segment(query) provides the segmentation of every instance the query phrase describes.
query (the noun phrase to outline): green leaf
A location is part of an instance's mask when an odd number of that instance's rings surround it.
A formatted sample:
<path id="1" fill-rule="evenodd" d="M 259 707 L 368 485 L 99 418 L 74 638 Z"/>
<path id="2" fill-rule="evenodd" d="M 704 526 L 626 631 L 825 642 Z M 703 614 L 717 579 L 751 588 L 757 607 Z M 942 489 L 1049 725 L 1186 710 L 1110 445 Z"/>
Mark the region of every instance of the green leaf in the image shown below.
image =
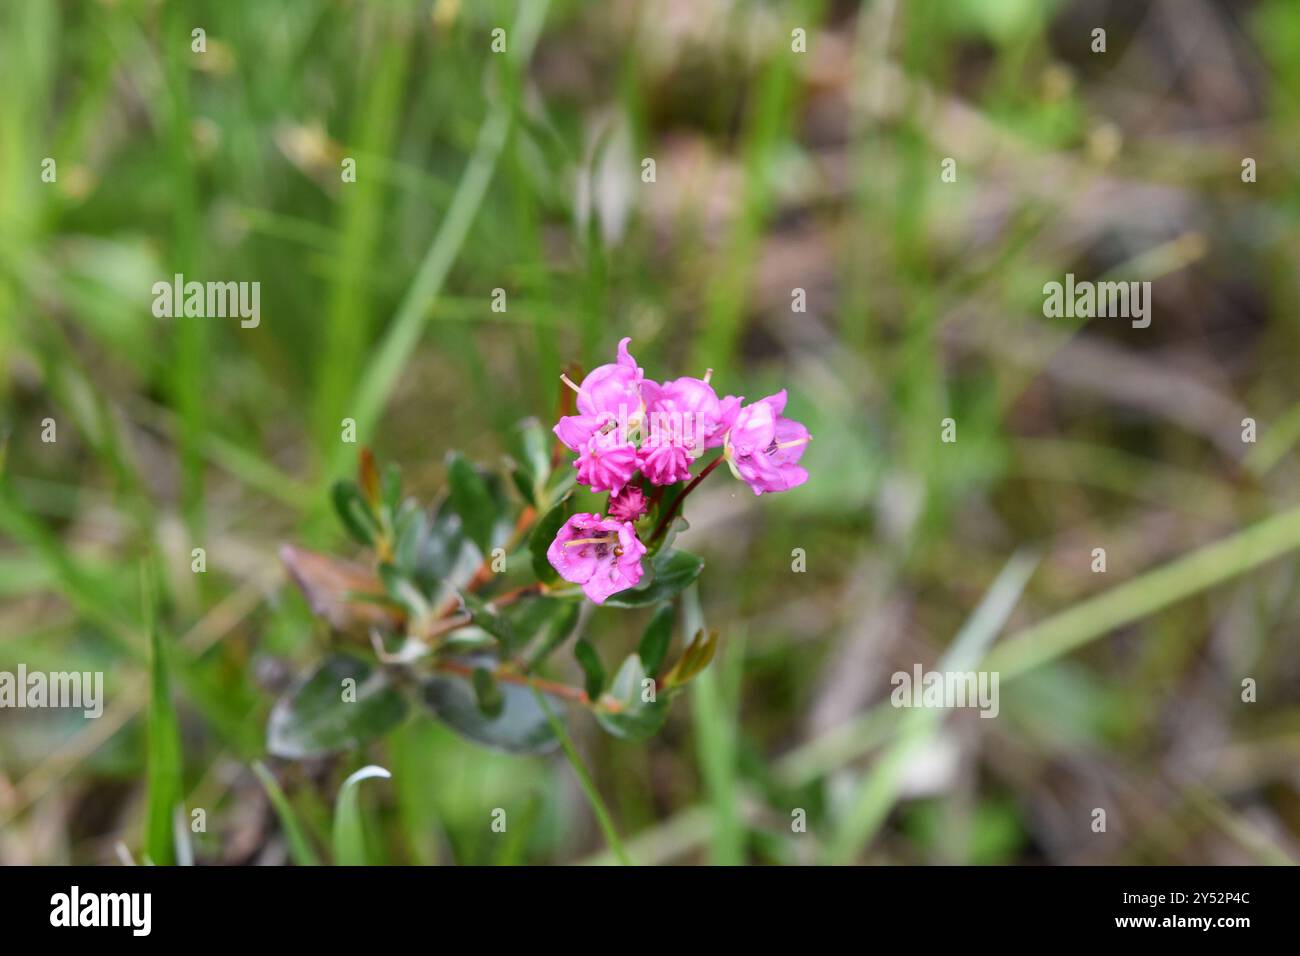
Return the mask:
<path id="1" fill-rule="evenodd" d="M 611 685 L 608 696 L 618 701 L 622 709 L 616 712 L 596 709 L 595 714 L 598 722 L 606 731 L 617 737 L 634 741 L 642 741 L 652 736 L 660 730 L 666 720 L 668 708 L 668 700 L 657 697 L 652 701 L 643 700 L 643 683 L 646 679 L 646 669 L 638 654 L 631 654 L 621 665 Z"/>
<path id="2" fill-rule="evenodd" d="M 504 705 L 504 698 L 499 686 L 489 669 L 485 667 L 479 667 L 474 670 L 472 682 L 480 712 L 489 719 L 494 719 L 501 715 Z"/>
<path id="3" fill-rule="evenodd" d="M 473 623 L 497 639 L 503 648 L 503 656 L 510 654 L 522 643 L 511 620 L 493 609 L 473 592 L 463 591 L 460 597 L 472 615 Z"/>
<path id="4" fill-rule="evenodd" d="M 389 597 L 406 611 L 411 620 L 420 620 L 431 612 L 430 604 L 413 580 L 407 576 L 396 564 L 383 563 L 378 566 L 378 575 Z"/>
<path id="5" fill-rule="evenodd" d="M 306 679 L 280 699 L 273 709 L 268 722 L 267 751 L 278 756 L 298 759 L 352 747 L 383 735 L 401 722 L 407 711 L 406 699 L 389 683 L 384 671 L 354 657 L 338 654 L 328 658 Z M 344 700 L 344 680 L 355 681 L 355 700 Z"/>
<path id="6" fill-rule="evenodd" d="M 616 593 L 607 599 L 604 606 L 626 608 L 641 607 L 660 603 L 674 597 L 697 579 L 704 565 L 703 559 L 691 553 L 679 550 L 665 550 L 656 555 L 650 564 L 650 581 L 635 588 Z"/>
<path id="7" fill-rule="evenodd" d="M 291 859 L 299 866 L 320 866 L 320 861 L 310 841 L 302 824 L 288 799 L 270 771 L 259 761 L 255 761 L 251 767 L 261 782 L 280 821 Z"/>
<path id="8" fill-rule="evenodd" d="M 478 547 L 481 555 L 486 558 L 492 550 L 495 530 L 502 513 L 501 504 L 484 477 L 469 461 L 454 451 L 448 458 L 448 473 L 451 507 L 461 519 L 467 535 Z"/>
<path id="9" fill-rule="evenodd" d="M 574 646 L 574 654 L 584 673 L 585 679 L 585 689 L 588 696 L 592 701 L 596 701 L 600 696 L 604 688 L 605 674 L 598 654 L 594 646 L 585 639 L 579 639 Z"/>
<path id="10" fill-rule="evenodd" d="M 421 688 L 421 699 L 435 714 L 461 735 L 485 746 L 511 753 L 544 753 L 556 747 L 556 738 L 544 712 L 528 687 L 512 684 L 499 683 L 503 706 L 497 717 L 487 717 L 479 708 L 474 691 L 466 680 L 456 676 L 439 674 L 426 679 Z"/>
<path id="11" fill-rule="evenodd" d="M 391 514 L 397 514 L 402 504 L 401 497 L 402 486 L 400 466 L 395 463 L 390 463 L 385 466 L 382 477 L 382 501 Z"/>
<path id="12" fill-rule="evenodd" d="M 525 463 L 538 483 L 543 484 L 549 478 L 550 466 L 550 455 L 548 450 L 552 437 L 536 418 L 528 418 L 520 424 L 520 441 Z"/>
<path id="13" fill-rule="evenodd" d="M 364 834 L 364 824 L 359 799 L 360 783 L 367 779 L 378 778 L 388 779 L 392 776 L 386 769 L 370 764 L 350 775 L 341 786 L 336 803 L 333 831 L 334 860 L 336 865 L 347 866 L 363 866 L 369 863 Z"/>
<path id="14" fill-rule="evenodd" d="M 527 469 L 515 461 L 511 466 L 509 471 L 511 479 L 521 496 L 529 505 L 536 506 L 537 502 L 536 492 L 532 478 Z"/>
<path id="15" fill-rule="evenodd" d="M 642 703 L 642 683 L 646 677 L 646 669 L 638 654 L 633 653 L 626 658 L 616 674 L 610 688 L 610 696 L 617 700 L 627 709 L 633 709 Z"/>
<path id="16" fill-rule="evenodd" d="M 639 643 L 637 652 L 644 665 L 646 672 L 653 675 L 657 673 L 665 658 L 671 641 L 674 609 L 672 604 L 665 604 L 655 611 Z"/>
<path id="17" fill-rule="evenodd" d="M 569 516 L 568 509 L 570 496 L 566 494 L 548 511 L 536 523 L 531 534 L 530 543 L 534 572 L 542 582 L 553 582 L 560 579 L 547 557 L 547 551 L 559 530 Z"/>
<path id="18" fill-rule="evenodd" d="M 712 660 L 716 651 L 718 636 L 716 631 L 707 632 L 700 628 L 685 649 L 682 656 L 668 673 L 664 677 L 662 685 L 666 688 L 676 687 L 686 683 L 705 669 Z"/>
<path id="19" fill-rule="evenodd" d="M 544 492 L 550 477 L 550 459 L 548 448 L 551 436 L 536 418 L 529 418 L 519 423 L 517 438 L 519 458 L 512 472 L 512 477 L 525 500 L 535 506 L 544 505 Z"/>
<path id="20" fill-rule="evenodd" d="M 531 633 L 531 647 L 528 656 L 527 667 L 530 671 L 542 662 L 574 632 L 580 612 L 580 605 L 575 602 L 550 600 L 532 602 L 549 608 L 549 613 Z"/>
<path id="21" fill-rule="evenodd" d="M 418 579 L 420 572 L 420 558 L 429 534 L 429 521 L 423 511 L 412 501 L 407 501 L 395 510 L 393 560 L 402 573 Z"/>
<path id="22" fill-rule="evenodd" d="M 348 533 L 359 543 L 369 546 L 373 544 L 379 527 L 377 520 L 357 484 L 350 480 L 342 479 L 335 482 L 331 489 L 331 499 L 336 512 Z"/>
<path id="23" fill-rule="evenodd" d="M 171 865 L 175 860 L 174 814 L 181 802 L 182 764 L 178 720 L 171 700 L 165 649 L 157 627 L 152 622 L 152 606 L 146 611 L 150 619 L 150 679 L 151 695 L 148 712 L 147 802 L 143 852 L 157 865 Z M 152 598 L 147 596 L 145 600 L 151 604 Z"/>
<path id="24" fill-rule="evenodd" d="M 463 522 L 451 507 L 450 501 L 444 501 L 434 512 L 428 523 L 427 531 L 420 543 L 415 577 L 423 593 L 435 596 L 433 603 L 440 603 L 441 598 L 466 585 L 480 565 L 481 557 L 476 548 L 466 535 Z"/>

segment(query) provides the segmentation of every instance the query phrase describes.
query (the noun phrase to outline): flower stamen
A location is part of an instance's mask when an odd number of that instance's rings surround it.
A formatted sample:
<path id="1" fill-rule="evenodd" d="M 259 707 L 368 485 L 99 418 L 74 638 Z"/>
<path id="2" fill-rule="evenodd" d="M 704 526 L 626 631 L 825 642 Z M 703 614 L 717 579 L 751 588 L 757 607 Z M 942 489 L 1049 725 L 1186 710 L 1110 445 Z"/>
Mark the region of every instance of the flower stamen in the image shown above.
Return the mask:
<path id="1" fill-rule="evenodd" d="M 813 436 L 810 435 L 802 438 L 780 443 L 776 443 L 771 446 L 771 450 L 776 451 L 774 450 L 803 445 L 811 441 Z"/>
<path id="2" fill-rule="evenodd" d="M 618 535 L 610 535 L 606 536 L 599 536 L 576 539 L 572 539 L 563 543 L 563 547 L 570 547 L 588 544 L 596 544 L 605 543 L 618 540 Z"/>

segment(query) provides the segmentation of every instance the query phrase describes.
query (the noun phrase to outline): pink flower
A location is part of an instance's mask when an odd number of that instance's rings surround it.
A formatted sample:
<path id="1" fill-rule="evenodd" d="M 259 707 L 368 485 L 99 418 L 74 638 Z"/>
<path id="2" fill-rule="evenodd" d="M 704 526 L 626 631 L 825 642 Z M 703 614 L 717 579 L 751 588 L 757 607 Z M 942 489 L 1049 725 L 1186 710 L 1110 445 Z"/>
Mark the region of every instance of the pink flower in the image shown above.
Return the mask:
<path id="1" fill-rule="evenodd" d="M 577 480 L 595 491 L 619 492 L 635 473 L 638 465 L 636 448 L 627 435 L 631 423 L 639 421 L 644 408 L 640 390 L 645 374 L 628 352 L 629 337 L 620 341 L 617 362 L 594 368 L 577 388 L 578 415 L 562 417 L 553 430 L 562 443 L 580 455 L 576 462 Z"/>
<path id="2" fill-rule="evenodd" d="M 628 352 L 629 337 L 620 341 L 617 362 L 599 366 L 591 371 L 577 388 L 577 403 L 578 415 L 562 417 L 553 430 L 558 438 L 573 451 L 581 451 L 593 436 L 600 435 L 615 444 L 615 425 L 626 426 L 630 420 L 639 419 L 643 408 L 641 389 L 645 374 Z M 622 440 L 626 440 L 626 429 L 619 428 Z"/>
<path id="3" fill-rule="evenodd" d="M 622 521 L 635 521 L 648 511 L 648 502 L 640 487 L 633 485 L 626 485 L 621 491 L 611 496 L 607 508 L 610 517 Z"/>
<path id="4" fill-rule="evenodd" d="M 598 366 L 585 377 L 579 389 L 577 404 L 579 412 L 588 415 L 609 411 L 617 413 L 620 407 L 625 407 L 630 415 L 641 408 L 640 386 L 644 378 L 644 372 L 635 362 L 628 350 L 629 337 L 625 337 L 619 343 L 616 363 Z"/>
<path id="5" fill-rule="evenodd" d="M 639 467 L 647 479 L 655 485 L 671 485 L 684 480 L 690 477 L 689 467 L 692 460 L 684 446 L 666 442 L 662 444 L 643 446 L 639 453 Z"/>
<path id="6" fill-rule="evenodd" d="M 638 539 L 631 523 L 590 513 L 578 513 L 569 518 L 560 529 L 547 551 L 548 560 L 564 580 L 581 585 L 585 594 L 595 603 L 602 604 L 609 596 L 638 584 L 643 574 L 641 560 L 647 549 Z"/>
<path id="7" fill-rule="evenodd" d="M 650 381 L 643 382 L 642 394 L 646 402 L 644 437 L 640 451 L 642 471 L 651 482 L 658 485 L 668 485 L 690 478 L 689 465 L 707 449 L 721 445 L 739 412 L 741 400 L 731 395 L 721 401 L 706 380 L 683 377 L 660 385 Z"/>
<path id="8" fill-rule="evenodd" d="M 732 395 L 720 400 L 708 382 L 694 377 L 682 377 L 660 385 L 648 380 L 643 383 L 642 394 L 646 404 L 646 421 L 649 436 L 653 439 L 657 432 L 667 431 L 670 438 L 681 443 L 693 452 L 692 457 L 698 457 L 704 450 L 722 445 L 727 432 L 732 426 L 740 409 L 741 398 Z"/>
<path id="9" fill-rule="evenodd" d="M 741 408 L 726 439 L 725 454 L 733 473 L 746 482 L 756 494 L 784 491 L 802 484 L 808 480 L 808 473 L 797 464 L 812 437 L 801 423 L 781 416 L 787 400 L 786 390 L 782 391 Z"/>
<path id="10" fill-rule="evenodd" d="M 575 463 L 578 482 L 588 486 L 594 491 L 620 492 L 636 473 L 639 464 L 636 446 L 630 443 L 618 445 L 607 441 L 607 436 L 596 434 L 587 441 Z"/>

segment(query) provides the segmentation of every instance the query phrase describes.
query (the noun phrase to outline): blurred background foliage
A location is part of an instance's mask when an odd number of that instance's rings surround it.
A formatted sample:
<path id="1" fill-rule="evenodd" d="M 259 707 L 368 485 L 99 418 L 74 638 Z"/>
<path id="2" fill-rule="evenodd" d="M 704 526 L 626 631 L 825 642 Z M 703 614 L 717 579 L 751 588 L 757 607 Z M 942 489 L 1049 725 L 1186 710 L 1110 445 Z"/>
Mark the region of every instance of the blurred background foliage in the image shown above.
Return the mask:
<path id="1" fill-rule="evenodd" d="M 192 850 L 198 863 L 287 863 L 298 840 L 328 847 L 341 782 L 368 762 L 393 772 L 351 791 L 347 813 L 378 862 L 482 864 L 610 859 L 572 769 L 561 759 L 493 755 L 418 716 L 364 754 L 295 763 L 265 757 L 269 705 L 303 664 L 337 641 L 286 582 L 276 554 L 286 541 L 347 552 L 325 490 L 356 463 L 339 430 L 342 418 L 427 501 L 440 495 L 448 449 L 499 464 L 522 416 L 553 418 L 559 369 L 607 361 L 625 333 L 652 379 L 714 370 L 719 390 L 756 398 L 787 385 L 792 415 L 810 425 L 809 484 L 761 503 L 723 471 L 700 488 L 682 544 L 707 557 L 699 612 L 723 637 L 716 663 L 648 745 L 620 743 L 577 714 L 571 733 L 636 862 L 1235 863 L 1300 859 L 1300 675 L 1296 495 L 1300 112 L 1300 10 L 1292 0 L 781 0 L 373 0 L 11 0 L 0 6 L 0 419 L 7 443 L 0 497 L 0 669 L 105 670 L 108 702 L 99 721 L 64 711 L 0 713 L 0 861 L 107 863 L 139 854 L 151 814 L 147 772 L 176 771 L 185 807 L 207 811 Z M 889 674 L 956 654 L 959 631 L 1004 674 L 998 720 L 891 709 Z M 1153 324 L 1042 318 L 1042 285 L 1065 275 L 1154 281 Z M 261 282 L 261 324 L 153 317 L 150 286 L 173 276 Z M 614 661 L 634 647 L 642 616 L 597 611 L 588 635 Z M 149 677 L 151 628 L 168 666 Z M 206 548 L 208 572 L 190 573 L 191 548 Z M 956 420 L 957 442 L 939 442 L 943 418 Z M 57 183 L 41 182 L 43 158 L 57 160 Z M 1244 417 L 1258 421 L 1258 442 L 1241 441 Z M 1258 681 L 1258 702 L 1241 702 L 1245 677 Z M 356 183 L 340 182 L 344 157 L 356 159 Z M 956 159 L 957 182 L 940 181 L 943 158 Z M 1242 182 L 1243 158 L 1257 160 L 1258 182 Z M 57 420 L 57 443 L 41 442 L 44 418 Z M 489 52 L 499 26 L 509 52 Z"/>

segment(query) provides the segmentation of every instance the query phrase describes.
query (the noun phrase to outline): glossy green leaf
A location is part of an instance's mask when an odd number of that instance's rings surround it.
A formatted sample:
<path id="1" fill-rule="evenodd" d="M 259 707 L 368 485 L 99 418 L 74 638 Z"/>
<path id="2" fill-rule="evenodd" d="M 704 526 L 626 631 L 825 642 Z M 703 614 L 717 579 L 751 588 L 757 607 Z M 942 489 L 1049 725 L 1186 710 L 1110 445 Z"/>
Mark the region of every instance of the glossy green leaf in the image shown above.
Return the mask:
<path id="1" fill-rule="evenodd" d="M 578 622 L 580 607 L 577 603 L 557 600 L 545 600 L 544 604 L 547 609 L 547 615 L 531 633 L 527 657 L 529 669 L 534 668 L 543 661 L 573 633 Z"/>
<path id="2" fill-rule="evenodd" d="M 657 674 L 665 658 L 671 641 L 674 616 L 674 608 L 672 604 L 665 604 L 655 611 L 638 645 L 638 654 L 648 674 Z"/>
<path id="3" fill-rule="evenodd" d="M 268 724 L 267 748 L 271 754 L 298 759 L 352 747 L 383 735 L 401 722 L 407 711 L 407 701 L 388 681 L 384 671 L 354 657 L 340 654 L 325 659 L 308 678 L 289 691 L 273 708 Z M 345 680 L 355 681 L 355 700 L 345 698 Z"/>
<path id="4" fill-rule="evenodd" d="M 548 448 L 552 437 L 536 418 L 529 418 L 520 423 L 517 431 L 518 459 L 512 471 L 512 477 L 524 498 L 533 506 L 545 505 L 544 492 L 550 478 L 550 458 Z"/>
<path id="5" fill-rule="evenodd" d="M 335 510 L 346 530 L 359 543 L 369 546 L 374 543 L 378 529 L 378 522 L 357 484 L 350 480 L 339 480 L 334 483 L 331 489 L 331 500 Z"/>
<path id="6" fill-rule="evenodd" d="M 624 661 L 611 684 L 608 695 L 619 703 L 622 709 L 616 712 L 596 710 L 597 722 L 608 732 L 623 739 L 642 741 L 653 735 L 661 729 L 667 717 L 668 701 L 655 694 L 655 700 L 645 700 L 647 672 L 638 654 L 632 654 Z"/>
<path id="7" fill-rule="evenodd" d="M 635 588 L 616 593 L 607 599 L 604 606 L 626 608 L 647 606 L 670 600 L 697 579 L 704 566 L 704 559 L 688 552 L 677 550 L 665 550 L 655 556 L 648 571 L 649 581 Z"/>
<path id="8" fill-rule="evenodd" d="M 562 498 L 536 522 L 530 537 L 530 549 L 535 574 L 542 582 L 553 582 L 560 579 L 547 557 L 547 551 L 559 530 L 569 516 L 569 495 Z"/>
<path id="9" fill-rule="evenodd" d="M 447 499 L 436 509 L 429 519 L 427 529 L 419 544 L 415 573 L 415 578 L 423 593 L 429 594 L 434 603 L 465 586 L 470 580 L 480 564 L 481 556 L 466 534 L 463 523 Z"/>
<path id="10" fill-rule="evenodd" d="M 574 646 L 574 654 L 584 674 L 584 687 L 589 698 L 594 701 L 598 699 L 604 689 L 605 675 L 603 666 L 595 647 L 585 639 L 579 639 Z"/>
<path id="11" fill-rule="evenodd" d="M 485 557 L 489 555 L 493 547 L 496 529 L 503 512 L 502 503 L 494 492 L 487 479 L 466 459 L 458 453 L 452 453 L 448 459 L 448 475 L 451 507 L 461 519 L 466 534 L 479 549 L 481 555 Z"/>
<path id="12" fill-rule="evenodd" d="M 434 713 L 454 730 L 471 740 L 489 747 L 511 753 L 540 753 L 552 750 L 556 745 L 556 739 L 544 712 L 533 696 L 530 688 L 515 684 L 498 683 L 502 699 L 502 710 L 494 717 L 488 717 L 481 710 L 469 681 L 458 676 L 438 674 L 429 678 L 422 684 L 421 699 Z"/>

